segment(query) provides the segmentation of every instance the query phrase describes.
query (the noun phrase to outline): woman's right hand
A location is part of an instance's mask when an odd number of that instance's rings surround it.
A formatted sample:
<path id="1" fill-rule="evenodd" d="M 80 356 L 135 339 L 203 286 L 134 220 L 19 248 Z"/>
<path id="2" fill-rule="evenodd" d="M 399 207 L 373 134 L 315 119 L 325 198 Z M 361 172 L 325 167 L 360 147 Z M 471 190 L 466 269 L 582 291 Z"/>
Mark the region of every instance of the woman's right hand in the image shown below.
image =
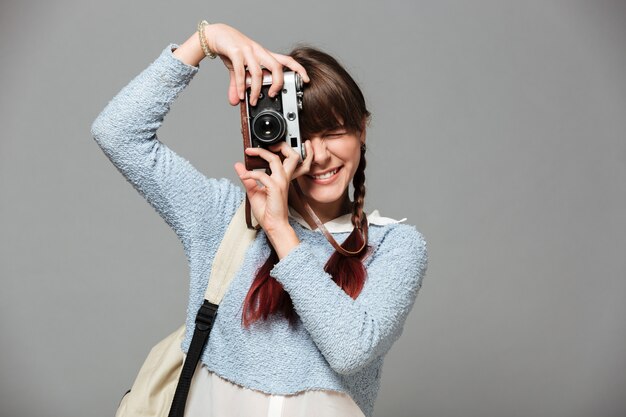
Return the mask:
<path id="1" fill-rule="evenodd" d="M 283 84 L 283 65 L 300 74 L 304 82 L 310 81 L 305 69 L 296 60 L 289 56 L 276 53 L 270 51 L 232 27 L 221 23 L 215 23 L 204 26 L 205 34 L 209 48 L 219 56 L 229 71 L 230 77 L 230 83 L 228 94 L 230 104 L 234 106 L 245 98 L 246 84 L 246 68 L 251 76 L 251 82 L 250 105 L 256 105 L 262 86 L 263 67 L 272 73 L 272 84 L 268 92 L 269 96 L 273 97 L 281 91 Z"/>

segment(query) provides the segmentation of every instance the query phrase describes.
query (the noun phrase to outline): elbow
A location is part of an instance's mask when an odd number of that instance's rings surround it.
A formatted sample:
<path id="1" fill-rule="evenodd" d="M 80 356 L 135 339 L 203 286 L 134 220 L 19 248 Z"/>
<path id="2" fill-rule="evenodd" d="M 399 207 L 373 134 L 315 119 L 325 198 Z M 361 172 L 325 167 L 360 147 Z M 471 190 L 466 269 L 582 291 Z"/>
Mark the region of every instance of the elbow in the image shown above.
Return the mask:
<path id="1" fill-rule="evenodd" d="M 342 375 L 350 375 L 358 372 L 362 370 L 372 363 L 380 354 L 380 350 L 384 347 L 379 343 L 374 343 L 370 342 L 360 348 L 354 346 L 336 346 L 339 348 L 331 354 L 326 356 L 327 361 L 332 370 Z"/>
<path id="2" fill-rule="evenodd" d="M 370 364 L 376 356 L 373 354 L 367 355 L 363 353 L 356 353 L 353 351 L 351 355 L 347 352 L 339 358 L 335 358 L 329 361 L 328 362 L 333 371 L 341 375 L 352 375 L 362 370 Z"/>
<path id="3" fill-rule="evenodd" d="M 359 371 L 363 367 L 355 366 L 351 366 L 347 364 L 341 363 L 335 363 L 330 365 L 334 372 L 336 372 L 336 373 L 344 376 L 351 375 Z"/>
<path id="4" fill-rule="evenodd" d="M 350 375 L 361 371 L 369 366 L 379 358 L 384 357 L 396 340 L 399 338 L 403 331 L 403 326 L 382 329 L 379 324 L 372 320 L 371 324 L 362 331 L 357 339 L 351 343 L 336 346 L 336 348 L 326 356 L 327 361 L 332 369 L 337 373 L 343 375 Z"/>
<path id="5" fill-rule="evenodd" d="M 112 124 L 109 118 L 106 116 L 104 111 L 98 115 L 98 116 L 92 123 L 90 129 L 90 133 L 92 137 L 100 147 L 104 150 L 108 149 L 113 147 L 112 141 L 115 136 L 112 130 Z"/>
<path id="6" fill-rule="evenodd" d="M 102 118 L 102 115 L 99 115 L 92 123 L 90 128 L 90 132 L 92 137 L 96 142 L 101 143 L 106 131 Z"/>

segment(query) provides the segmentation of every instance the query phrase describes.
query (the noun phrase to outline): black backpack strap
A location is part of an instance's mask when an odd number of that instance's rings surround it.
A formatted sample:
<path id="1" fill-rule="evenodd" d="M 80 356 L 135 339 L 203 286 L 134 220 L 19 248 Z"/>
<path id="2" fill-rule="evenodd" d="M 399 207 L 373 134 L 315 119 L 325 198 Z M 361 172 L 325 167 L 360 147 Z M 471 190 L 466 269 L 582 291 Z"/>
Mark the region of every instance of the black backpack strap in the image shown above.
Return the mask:
<path id="1" fill-rule="evenodd" d="M 205 299 L 196 316 L 195 327 L 190 346 L 186 357 L 183 366 L 169 412 L 168 417 L 184 417 L 184 412 L 187 399 L 194 373 L 210 334 L 219 305 L 212 303 Z"/>

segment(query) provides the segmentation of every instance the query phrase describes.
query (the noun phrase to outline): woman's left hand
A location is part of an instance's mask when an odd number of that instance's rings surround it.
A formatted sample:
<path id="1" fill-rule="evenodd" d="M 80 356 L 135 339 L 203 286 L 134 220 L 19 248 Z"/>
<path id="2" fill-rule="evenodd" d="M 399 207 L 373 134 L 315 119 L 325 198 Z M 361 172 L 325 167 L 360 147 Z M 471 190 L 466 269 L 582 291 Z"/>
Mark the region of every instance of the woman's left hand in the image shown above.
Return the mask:
<path id="1" fill-rule="evenodd" d="M 300 164 L 300 155 L 284 141 L 268 147 L 272 152 L 263 148 L 245 148 L 246 155 L 258 156 L 268 161 L 271 171 L 271 176 L 260 170 L 246 170 L 245 165 L 238 161 L 234 167 L 246 190 L 250 203 L 253 215 L 268 235 L 283 230 L 289 225 L 288 218 L 288 197 L 290 181 L 309 172 L 313 155 L 313 149 L 308 140 L 304 142 L 307 158 Z M 275 151 L 279 151 L 286 157 L 282 163 L 279 156 Z M 263 188 L 257 184 L 257 180 L 261 182 Z"/>

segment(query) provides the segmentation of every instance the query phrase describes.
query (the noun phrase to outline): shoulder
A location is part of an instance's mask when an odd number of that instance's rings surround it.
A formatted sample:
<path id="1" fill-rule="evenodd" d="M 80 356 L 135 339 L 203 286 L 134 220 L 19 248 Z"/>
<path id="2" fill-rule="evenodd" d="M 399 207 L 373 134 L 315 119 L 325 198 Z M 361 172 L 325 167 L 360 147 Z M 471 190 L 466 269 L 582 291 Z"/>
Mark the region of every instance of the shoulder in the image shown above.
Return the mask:
<path id="1" fill-rule="evenodd" d="M 385 217 L 380 214 L 378 209 L 371 211 L 367 216 L 368 223 L 375 236 L 382 242 L 384 240 L 405 240 L 425 243 L 425 239 L 422 233 L 418 230 L 416 226 L 410 224 L 404 223 L 407 219 L 406 217 L 399 219 Z"/>
<path id="2" fill-rule="evenodd" d="M 203 203 L 201 209 L 206 217 L 205 220 L 211 222 L 216 221 L 220 223 L 229 222 L 237 209 L 245 197 L 245 191 L 230 179 L 225 177 L 218 178 L 210 177 L 204 177 L 205 185 L 204 190 L 204 194 L 201 198 Z"/>
<path id="3" fill-rule="evenodd" d="M 245 192 L 241 186 L 235 183 L 229 178 L 222 177 L 220 178 L 207 178 L 208 181 L 212 182 L 219 196 L 226 195 L 233 195 L 237 200 L 241 200 L 243 195 L 245 197 Z"/>
<path id="4" fill-rule="evenodd" d="M 205 184 L 200 203 L 196 204 L 199 208 L 200 212 L 199 216 L 200 220 L 197 225 L 196 229 L 201 242 L 212 241 L 221 241 L 225 231 L 239 207 L 245 198 L 245 191 L 228 178 L 224 177 L 219 178 L 209 177 L 204 177 Z"/>
<path id="5" fill-rule="evenodd" d="M 414 225 L 399 222 L 379 226 L 369 227 L 374 233 L 371 235 L 376 238 L 371 242 L 373 247 L 372 261 L 378 258 L 383 258 L 388 259 L 395 258 L 409 267 L 414 267 L 423 270 L 427 269 L 428 259 L 428 252 L 427 241 L 423 233 Z"/>
<path id="6" fill-rule="evenodd" d="M 383 225 L 370 225 L 370 230 L 375 232 L 373 233 L 378 236 L 375 244 L 381 248 L 389 249 L 395 246 L 409 246 L 426 247 L 427 243 L 424 235 L 416 226 L 405 223 L 396 222 Z"/>

